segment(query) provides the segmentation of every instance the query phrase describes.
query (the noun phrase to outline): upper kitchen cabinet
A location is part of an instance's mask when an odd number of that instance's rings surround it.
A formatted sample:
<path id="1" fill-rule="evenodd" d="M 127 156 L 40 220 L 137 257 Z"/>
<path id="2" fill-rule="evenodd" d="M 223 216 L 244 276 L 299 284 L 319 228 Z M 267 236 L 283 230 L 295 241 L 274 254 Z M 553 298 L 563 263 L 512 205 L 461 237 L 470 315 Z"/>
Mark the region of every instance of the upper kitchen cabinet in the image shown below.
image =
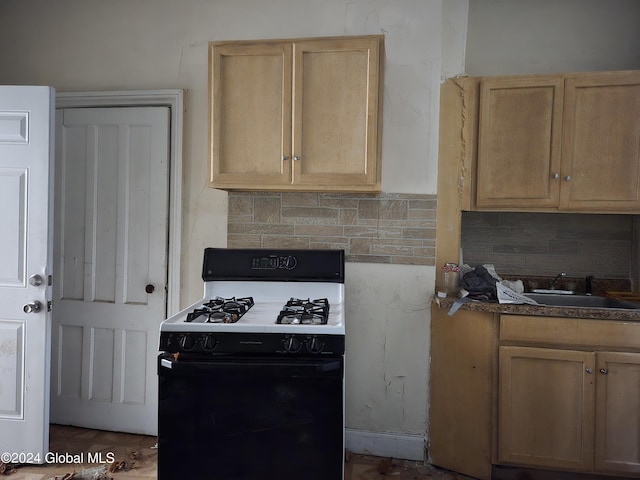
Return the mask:
<path id="1" fill-rule="evenodd" d="M 220 189 L 298 191 L 381 191 L 380 158 L 383 50 L 383 36 L 308 39 L 240 42 L 212 42 L 209 47 L 210 117 L 210 185 Z"/>
<path id="2" fill-rule="evenodd" d="M 640 209 L 640 71 L 577 75 L 566 79 L 563 124 L 561 187 L 561 208 L 572 210 L 610 210 L 619 211 Z"/>
<path id="3" fill-rule="evenodd" d="M 485 78 L 480 81 L 478 140 L 475 191 L 475 208 L 482 209 L 594 212 L 638 212 L 640 208 L 640 71 L 626 71 L 546 76 L 501 77 Z"/>
<path id="4" fill-rule="evenodd" d="M 480 86 L 480 103 L 476 193 L 476 207 L 551 207 L 559 205 L 559 183 L 556 178 L 560 170 L 563 88 L 562 78 L 555 76 L 530 76 L 526 77 L 498 77 L 482 79 Z"/>

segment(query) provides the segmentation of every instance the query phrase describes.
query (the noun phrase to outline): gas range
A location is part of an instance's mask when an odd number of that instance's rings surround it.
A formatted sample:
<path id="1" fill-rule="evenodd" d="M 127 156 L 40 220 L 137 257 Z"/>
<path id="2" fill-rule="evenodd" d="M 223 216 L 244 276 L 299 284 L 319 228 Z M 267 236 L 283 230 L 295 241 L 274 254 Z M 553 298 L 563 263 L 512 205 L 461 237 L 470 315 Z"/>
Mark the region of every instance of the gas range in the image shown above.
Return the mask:
<path id="1" fill-rule="evenodd" d="M 344 353 L 344 252 L 340 250 L 291 250 L 223 249 L 207 248 L 205 252 L 203 266 L 204 294 L 202 299 L 165 320 L 161 326 L 160 350 L 171 353 L 186 354 L 280 354 L 304 356 L 340 355 Z"/>

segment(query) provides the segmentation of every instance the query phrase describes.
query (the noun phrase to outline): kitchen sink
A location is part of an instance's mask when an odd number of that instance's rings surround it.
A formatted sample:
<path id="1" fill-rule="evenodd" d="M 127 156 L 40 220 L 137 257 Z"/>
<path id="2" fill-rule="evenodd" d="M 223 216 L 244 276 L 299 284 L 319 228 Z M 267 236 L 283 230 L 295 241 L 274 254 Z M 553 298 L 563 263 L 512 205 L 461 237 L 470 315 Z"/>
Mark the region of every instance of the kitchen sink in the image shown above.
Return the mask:
<path id="1" fill-rule="evenodd" d="M 575 295 L 540 293 L 525 293 L 524 295 L 534 300 L 541 305 L 551 306 L 601 308 L 640 309 L 640 302 L 635 302 L 615 299 L 613 298 L 594 295 Z"/>

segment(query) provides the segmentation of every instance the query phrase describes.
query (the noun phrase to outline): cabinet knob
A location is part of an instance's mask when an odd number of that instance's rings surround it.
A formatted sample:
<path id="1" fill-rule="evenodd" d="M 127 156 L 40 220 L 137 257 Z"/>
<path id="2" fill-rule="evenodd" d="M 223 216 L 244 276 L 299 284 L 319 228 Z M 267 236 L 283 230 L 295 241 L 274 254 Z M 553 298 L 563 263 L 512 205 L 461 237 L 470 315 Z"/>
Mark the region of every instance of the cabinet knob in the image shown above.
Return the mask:
<path id="1" fill-rule="evenodd" d="M 283 162 L 288 160 L 289 158 L 290 157 L 286 155 L 282 155 L 282 160 Z"/>
<path id="2" fill-rule="evenodd" d="M 295 161 L 299 161 L 301 160 L 301 156 L 300 155 L 296 155 L 293 157 Z"/>
<path id="3" fill-rule="evenodd" d="M 552 175 L 552 179 L 558 179 L 559 177 L 559 173 L 553 173 Z"/>
<path id="4" fill-rule="evenodd" d="M 599 370 L 601 374 L 605 374 L 604 375 L 608 374 L 608 370 L 603 368 Z"/>
<path id="5" fill-rule="evenodd" d="M 566 175 L 568 176 L 565 176 L 565 181 L 569 181 L 571 180 L 571 176 L 570 175 Z"/>
<path id="6" fill-rule="evenodd" d="M 592 374 L 593 372 L 594 371 L 590 368 L 586 368 L 585 372 L 588 374 Z"/>

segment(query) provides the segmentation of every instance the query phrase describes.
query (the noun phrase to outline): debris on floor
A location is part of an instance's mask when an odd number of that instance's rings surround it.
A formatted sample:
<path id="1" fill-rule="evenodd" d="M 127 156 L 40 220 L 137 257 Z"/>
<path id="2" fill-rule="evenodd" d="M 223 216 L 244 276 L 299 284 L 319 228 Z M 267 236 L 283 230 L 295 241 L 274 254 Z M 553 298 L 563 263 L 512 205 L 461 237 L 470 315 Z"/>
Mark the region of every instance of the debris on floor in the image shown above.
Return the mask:
<path id="1" fill-rule="evenodd" d="M 101 466 L 99 467 L 84 469 L 78 472 L 74 471 L 63 475 L 57 475 L 47 480 L 114 480 L 107 473 L 107 466 Z"/>
<path id="2" fill-rule="evenodd" d="M 0 475 L 8 475 L 15 472 L 16 465 L 6 463 L 2 461 L 0 461 Z"/>
<path id="3" fill-rule="evenodd" d="M 136 459 L 144 457 L 143 453 L 139 451 L 131 451 L 126 460 L 117 460 L 110 463 L 93 467 L 83 468 L 66 473 L 60 473 L 45 479 L 48 480 L 114 480 L 113 473 L 118 472 L 128 472 L 136 467 Z M 26 467 L 32 465 L 10 464 L 0 462 L 0 475 L 9 475 L 17 472 L 20 467 Z"/>
<path id="4" fill-rule="evenodd" d="M 345 480 L 471 480 L 471 478 L 466 476 L 435 467 L 420 461 L 400 460 L 389 457 L 382 458 L 378 457 L 358 454 L 354 454 L 347 451 L 345 457 Z"/>

